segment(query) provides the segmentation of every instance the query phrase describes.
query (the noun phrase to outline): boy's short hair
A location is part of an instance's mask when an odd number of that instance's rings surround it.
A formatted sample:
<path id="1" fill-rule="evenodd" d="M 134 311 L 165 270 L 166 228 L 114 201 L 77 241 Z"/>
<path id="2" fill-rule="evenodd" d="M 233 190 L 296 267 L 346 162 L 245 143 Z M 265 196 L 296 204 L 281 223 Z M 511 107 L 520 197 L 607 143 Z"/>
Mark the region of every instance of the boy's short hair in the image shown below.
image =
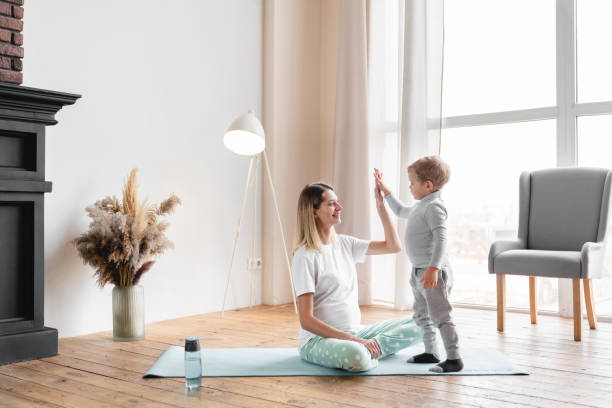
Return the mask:
<path id="1" fill-rule="evenodd" d="M 427 156 L 419 159 L 412 163 L 408 168 L 408 172 L 413 174 L 422 182 L 431 181 L 435 189 L 438 190 L 442 188 L 450 179 L 450 167 L 443 161 L 442 161 L 439 156 Z"/>

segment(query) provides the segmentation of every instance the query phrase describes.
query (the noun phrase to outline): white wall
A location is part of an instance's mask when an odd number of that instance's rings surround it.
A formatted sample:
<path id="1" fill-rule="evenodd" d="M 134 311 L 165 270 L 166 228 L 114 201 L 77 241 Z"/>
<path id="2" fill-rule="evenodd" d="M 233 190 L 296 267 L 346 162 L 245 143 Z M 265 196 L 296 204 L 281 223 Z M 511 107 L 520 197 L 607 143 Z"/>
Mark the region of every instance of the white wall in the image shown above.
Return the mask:
<path id="1" fill-rule="evenodd" d="M 140 168 L 140 195 L 158 203 L 174 191 L 184 202 L 170 219 L 169 237 L 177 247 L 162 256 L 144 279 L 146 322 L 220 310 L 249 159 L 233 155 L 222 146 L 222 134 L 231 120 L 251 107 L 262 113 L 262 4 L 260 0 L 175 1 L 141 0 L 135 1 L 29 0 L 25 7 L 25 37 L 24 85 L 81 94 L 82 98 L 75 105 L 64 108 L 58 115 L 59 124 L 47 130 L 46 179 L 53 182 L 53 192 L 46 196 L 45 225 L 45 325 L 59 329 L 60 338 L 111 329 L 111 287 L 97 289 L 91 268 L 83 265 L 69 241 L 87 229 L 88 221 L 83 208 L 106 195 L 120 195 L 122 184 L 132 167 Z M 245 268 L 252 235 L 250 211 L 243 221 L 242 237 L 228 297 L 229 308 L 246 306 L 249 302 L 249 280 Z M 261 302 L 261 273 L 256 275 L 256 304 Z M 261 217 L 259 213 L 255 234 L 261 238 Z M 261 242 L 258 238 L 256 252 L 261 254 Z"/>

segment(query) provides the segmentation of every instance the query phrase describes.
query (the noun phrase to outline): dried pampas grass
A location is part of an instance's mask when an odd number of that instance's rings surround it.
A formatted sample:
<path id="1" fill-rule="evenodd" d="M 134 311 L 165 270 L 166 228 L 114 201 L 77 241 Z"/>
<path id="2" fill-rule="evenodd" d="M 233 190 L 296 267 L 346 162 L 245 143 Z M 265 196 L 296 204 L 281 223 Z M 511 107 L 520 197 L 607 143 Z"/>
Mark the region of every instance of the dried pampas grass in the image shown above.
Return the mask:
<path id="1" fill-rule="evenodd" d="M 129 286 L 138 284 L 143 274 L 147 272 L 155 262 L 152 258 L 163 253 L 167 248 L 173 248 L 173 244 L 165 237 L 165 232 L 169 225 L 166 221 L 159 221 L 159 217 L 171 214 L 181 200 L 173 194 L 158 205 L 149 205 L 146 201 L 138 202 L 137 169 L 133 169 L 123 187 L 121 203 L 115 196 L 108 196 L 85 209 L 91 220 L 88 231 L 72 241 L 84 263 L 96 268 L 94 274 L 100 287 L 110 283 L 119 286 Z"/>

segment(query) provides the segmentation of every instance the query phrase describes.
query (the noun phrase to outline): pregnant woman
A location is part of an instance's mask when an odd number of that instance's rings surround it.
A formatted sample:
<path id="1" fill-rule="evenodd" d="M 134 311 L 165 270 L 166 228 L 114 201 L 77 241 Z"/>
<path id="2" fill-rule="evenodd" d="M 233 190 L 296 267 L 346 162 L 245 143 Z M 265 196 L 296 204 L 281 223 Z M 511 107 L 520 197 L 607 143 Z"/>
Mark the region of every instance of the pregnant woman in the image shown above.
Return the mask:
<path id="1" fill-rule="evenodd" d="M 342 208 L 332 187 L 324 183 L 312 183 L 303 188 L 299 198 L 297 216 L 297 242 L 292 261 L 292 275 L 296 293 L 301 327 L 298 348 L 302 359 L 315 364 L 356 372 L 369 370 L 377 366 L 379 359 L 422 341 L 420 330 L 410 317 L 382 321 L 368 326 L 360 326 L 361 315 L 358 303 L 357 278 L 355 264 L 364 261 L 366 255 L 398 253 L 401 249 L 399 238 L 386 209 L 382 193 L 378 188 L 374 190 L 377 210 L 385 233 L 385 241 L 369 241 L 346 235 L 335 235 L 334 226 L 341 223 Z"/>

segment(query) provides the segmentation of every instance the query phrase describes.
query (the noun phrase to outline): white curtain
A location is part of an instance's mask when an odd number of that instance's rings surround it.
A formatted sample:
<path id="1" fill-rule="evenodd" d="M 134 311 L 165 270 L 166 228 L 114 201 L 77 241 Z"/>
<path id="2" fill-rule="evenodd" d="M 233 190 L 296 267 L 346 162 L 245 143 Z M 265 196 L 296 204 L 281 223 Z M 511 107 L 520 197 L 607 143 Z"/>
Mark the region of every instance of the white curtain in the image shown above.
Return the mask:
<path id="1" fill-rule="evenodd" d="M 441 108 L 443 65 L 444 21 L 443 22 L 444 0 L 407 0 L 405 4 L 403 38 L 403 56 L 401 126 L 400 170 L 399 197 L 405 202 L 410 202 L 412 198 L 409 191 L 409 182 L 406 169 L 410 163 L 422 156 L 440 153 Z M 405 310 L 411 307 L 412 297 L 409 282 L 411 266 L 406 256 L 400 256 L 397 263 L 395 284 L 395 309 Z M 404 231 L 406 222 L 400 222 L 399 228 Z"/>
<path id="2" fill-rule="evenodd" d="M 372 165 L 383 169 L 386 182 L 403 202 L 412 203 L 406 169 L 410 163 L 422 156 L 439 153 L 443 56 L 443 0 L 409 0 L 403 1 L 371 0 L 369 10 L 369 116 Z M 412 307 L 412 295 L 409 283 L 411 266 L 405 254 L 401 253 L 393 259 L 379 257 L 373 260 L 374 266 L 373 277 L 382 281 L 373 281 L 377 295 L 387 300 L 392 299 L 395 308 L 403 310 Z M 371 228 L 379 235 L 382 231 L 371 213 Z M 398 226 L 402 240 L 406 225 L 401 219 Z"/>
<path id="3" fill-rule="evenodd" d="M 333 181 L 340 199 L 345 205 L 342 224 L 337 231 L 365 238 L 382 238 L 382 229 L 372 203 L 373 199 L 372 166 L 384 169 L 387 182 L 405 203 L 411 203 L 406 167 L 420 156 L 439 153 L 443 54 L 443 0 L 341 0 L 339 7 L 339 26 L 336 85 Z M 412 306 L 409 279 L 411 265 L 403 253 L 396 256 L 377 257 L 358 267 L 359 293 L 359 304 L 372 304 L 372 278 L 379 287 L 396 285 L 392 296 L 395 308 L 404 310 Z M 405 223 L 399 222 L 399 232 L 403 236 Z"/>
<path id="4" fill-rule="evenodd" d="M 374 194 L 370 191 L 369 180 L 371 173 L 369 166 L 369 153 L 367 75 L 368 68 L 367 15 L 367 0 L 341 0 L 339 12 L 339 31 L 337 65 L 335 125 L 333 165 L 333 183 L 340 201 L 344 206 L 341 224 L 337 231 L 368 240 L 371 236 L 369 220 L 370 207 Z M 357 266 L 360 304 L 371 304 L 371 264 L 369 260 Z"/>

